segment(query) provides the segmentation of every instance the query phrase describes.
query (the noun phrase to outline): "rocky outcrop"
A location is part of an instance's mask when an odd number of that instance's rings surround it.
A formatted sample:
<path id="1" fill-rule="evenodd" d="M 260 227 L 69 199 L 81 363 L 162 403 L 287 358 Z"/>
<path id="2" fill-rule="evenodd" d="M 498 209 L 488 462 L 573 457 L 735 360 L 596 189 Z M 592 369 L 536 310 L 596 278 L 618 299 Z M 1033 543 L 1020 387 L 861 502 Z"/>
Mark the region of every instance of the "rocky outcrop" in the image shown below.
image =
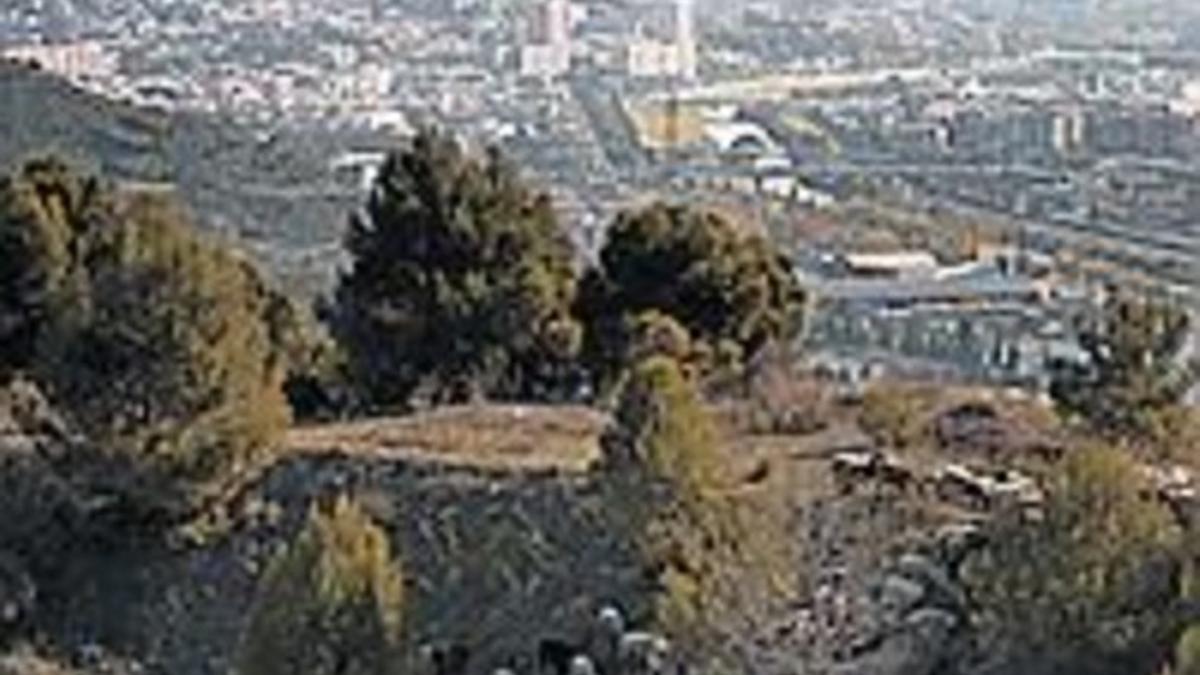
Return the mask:
<path id="1" fill-rule="evenodd" d="M 1053 437 L 1025 422 L 1010 415 L 1005 415 L 990 404 L 970 403 L 950 409 L 939 414 L 933 422 L 934 434 L 942 450 L 959 455 L 975 455 L 993 458 L 1031 456 L 1047 459 L 1054 459 L 1062 455 L 1064 448 L 1062 441 Z"/>
<path id="2" fill-rule="evenodd" d="M 948 671 L 948 667 L 960 661 L 968 644 L 970 613 L 967 599 L 957 575 L 961 561 L 983 540 L 970 526 L 954 526 L 942 529 L 919 551 L 902 554 L 882 572 L 862 606 L 863 610 L 875 618 L 876 624 L 873 631 L 859 636 L 849 651 L 848 657 L 833 670 L 840 675 L 931 675 Z"/>

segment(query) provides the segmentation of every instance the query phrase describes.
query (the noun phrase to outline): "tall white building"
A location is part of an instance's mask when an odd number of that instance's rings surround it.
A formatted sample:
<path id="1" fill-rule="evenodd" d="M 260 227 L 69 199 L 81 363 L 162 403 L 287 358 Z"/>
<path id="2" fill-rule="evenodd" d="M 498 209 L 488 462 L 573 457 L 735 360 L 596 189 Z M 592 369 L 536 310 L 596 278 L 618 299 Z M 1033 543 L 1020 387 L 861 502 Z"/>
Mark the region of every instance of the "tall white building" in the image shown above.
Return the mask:
<path id="1" fill-rule="evenodd" d="M 627 68 L 630 75 L 634 77 L 695 79 L 698 72 L 698 44 L 695 28 L 695 13 L 694 0 L 670 0 L 669 4 L 656 4 L 647 8 L 647 21 L 639 21 L 628 47 L 627 58 Z"/>
<path id="2" fill-rule="evenodd" d="M 568 0 L 545 0 L 540 7 L 539 14 L 539 20 L 541 32 L 540 41 L 550 45 L 569 48 L 570 44 L 571 20 L 571 8 Z"/>
<path id="3" fill-rule="evenodd" d="M 528 77 L 551 78 L 566 74 L 570 70 L 572 46 L 571 36 L 572 10 L 570 0 L 543 0 L 537 6 L 531 19 L 526 38 L 520 50 L 520 69 L 522 75 Z"/>
<path id="4" fill-rule="evenodd" d="M 679 63 L 682 77 L 692 79 L 696 77 L 698 69 L 697 44 L 695 32 L 695 15 L 694 0 L 675 0 L 675 47 L 678 52 Z"/>

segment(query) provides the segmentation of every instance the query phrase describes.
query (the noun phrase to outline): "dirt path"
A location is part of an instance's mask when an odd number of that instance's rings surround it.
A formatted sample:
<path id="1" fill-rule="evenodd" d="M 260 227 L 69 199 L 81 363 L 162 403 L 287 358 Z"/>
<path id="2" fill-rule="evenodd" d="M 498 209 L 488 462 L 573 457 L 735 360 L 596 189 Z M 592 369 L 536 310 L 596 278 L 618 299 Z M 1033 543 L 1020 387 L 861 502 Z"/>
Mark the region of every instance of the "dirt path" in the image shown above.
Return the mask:
<path id="1" fill-rule="evenodd" d="M 546 471 L 585 472 L 599 456 L 599 439 L 607 420 L 606 416 L 592 409 L 574 406 L 471 406 L 450 408 L 408 417 L 384 418 L 293 429 L 287 437 L 288 446 L 297 452 L 318 453 L 335 452 L 351 456 L 366 456 L 415 462 L 511 471 Z"/>

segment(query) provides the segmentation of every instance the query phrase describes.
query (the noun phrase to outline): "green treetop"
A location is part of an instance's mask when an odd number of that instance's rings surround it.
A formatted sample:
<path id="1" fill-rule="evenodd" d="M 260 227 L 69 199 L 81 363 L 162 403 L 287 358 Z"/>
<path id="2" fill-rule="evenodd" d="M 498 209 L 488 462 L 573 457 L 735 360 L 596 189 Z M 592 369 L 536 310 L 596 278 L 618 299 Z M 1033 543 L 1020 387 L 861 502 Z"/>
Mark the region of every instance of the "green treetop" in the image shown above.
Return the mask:
<path id="1" fill-rule="evenodd" d="M 553 389 L 577 350 L 581 331 L 569 313 L 577 282 L 572 249 L 560 228 L 549 200 L 527 188 L 512 167 L 494 152 L 473 155 L 447 134 L 428 130 L 386 161 L 364 211 L 353 218 L 345 241 L 354 263 L 337 290 L 335 328 L 348 353 L 352 374 L 371 403 L 382 407 L 402 405 L 421 388 L 436 400 L 458 400 L 477 395 L 501 397 L 541 397 Z"/>

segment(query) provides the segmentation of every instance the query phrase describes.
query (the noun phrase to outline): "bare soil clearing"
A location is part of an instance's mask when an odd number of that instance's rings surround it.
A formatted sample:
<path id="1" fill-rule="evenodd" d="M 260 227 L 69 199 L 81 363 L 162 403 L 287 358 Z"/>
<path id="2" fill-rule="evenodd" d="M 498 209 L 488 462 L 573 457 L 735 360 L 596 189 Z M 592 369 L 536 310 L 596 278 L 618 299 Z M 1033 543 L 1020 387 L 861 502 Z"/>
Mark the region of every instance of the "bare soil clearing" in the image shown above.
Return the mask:
<path id="1" fill-rule="evenodd" d="M 408 417 L 384 418 L 294 429 L 287 437 L 289 447 L 299 453 L 337 453 L 352 457 L 369 457 L 492 470 L 585 472 L 600 456 L 599 439 L 609 419 L 603 413 L 582 406 L 511 406 L 490 405 L 456 407 Z"/>

